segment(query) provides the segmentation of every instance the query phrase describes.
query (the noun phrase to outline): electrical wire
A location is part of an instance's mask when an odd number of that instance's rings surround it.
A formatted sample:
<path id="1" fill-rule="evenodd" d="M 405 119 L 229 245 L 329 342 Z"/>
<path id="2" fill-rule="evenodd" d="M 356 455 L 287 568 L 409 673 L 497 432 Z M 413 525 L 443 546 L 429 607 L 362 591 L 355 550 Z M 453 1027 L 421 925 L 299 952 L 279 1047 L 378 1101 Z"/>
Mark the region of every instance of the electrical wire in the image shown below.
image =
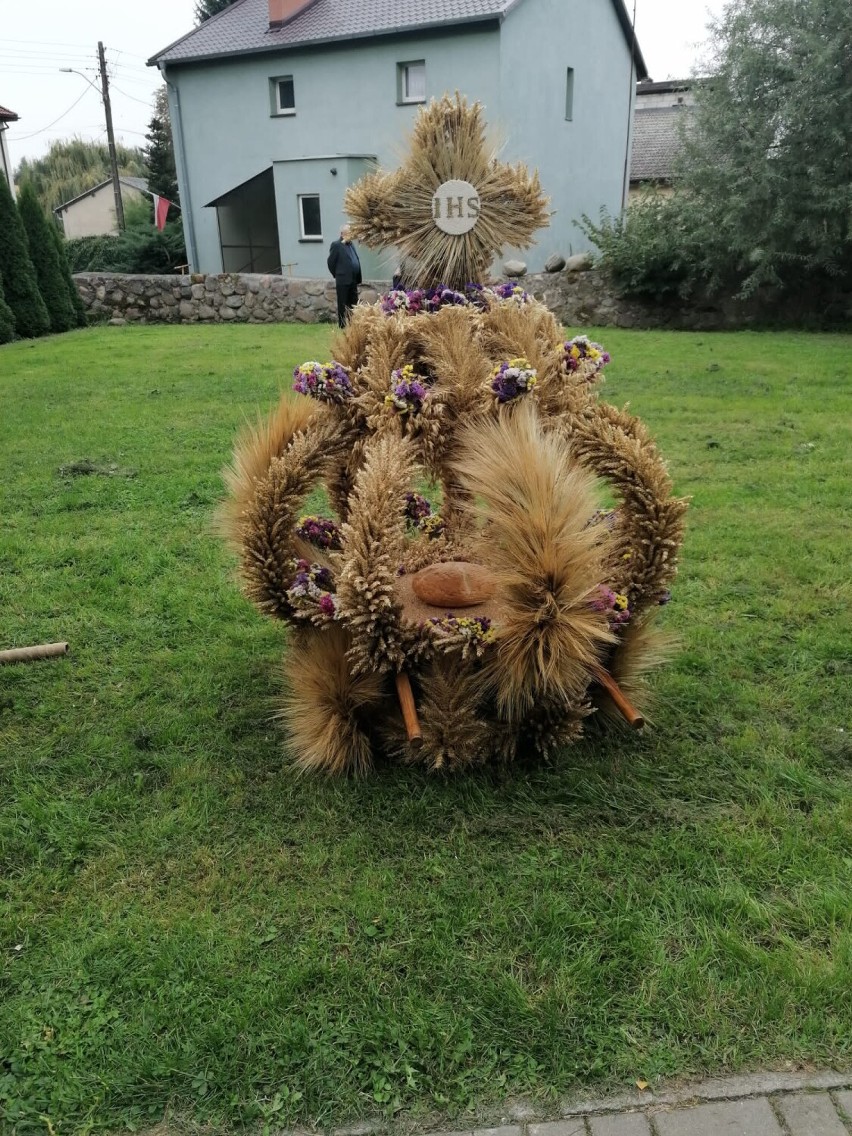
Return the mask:
<path id="1" fill-rule="evenodd" d="M 9 137 L 9 141 L 19 142 L 36 136 L 47 131 L 57 123 L 67 116 L 77 105 L 88 92 L 87 88 L 64 112 L 45 127 L 26 135 L 15 135 Z"/>
<path id="2" fill-rule="evenodd" d="M 116 86 L 115 83 L 111 83 L 111 89 L 117 91 L 126 97 L 142 104 L 152 109 L 153 109 L 152 102 L 151 100 L 143 100 L 129 94 Z"/>

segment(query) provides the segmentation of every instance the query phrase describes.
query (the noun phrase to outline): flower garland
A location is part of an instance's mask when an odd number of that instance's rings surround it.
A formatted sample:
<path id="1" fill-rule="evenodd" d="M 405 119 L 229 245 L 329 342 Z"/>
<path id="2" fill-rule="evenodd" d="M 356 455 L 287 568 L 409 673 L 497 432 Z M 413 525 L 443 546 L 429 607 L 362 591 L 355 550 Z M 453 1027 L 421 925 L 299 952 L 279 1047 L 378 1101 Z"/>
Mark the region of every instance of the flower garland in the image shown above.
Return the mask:
<path id="1" fill-rule="evenodd" d="M 606 364 L 611 362 L 611 356 L 601 345 L 592 341 L 585 334 L 564 342 L 564 348 L 563 365 L 567 373 L 574 373 L 583 370 L 583 377 L 588 382 L 592 382 Z"/>
<path id="2" fill-rule="evenodd" d="M 524 305 L 532 301 L 532 296 L 514 282 L 510 281 L 485 290 L 486 294 L 491 296 L 502 302 L 510 302 L 520 306 Z"/>
<path id="3" fill-rule="evenodd" d="M 632 614 L 629 607 L 629 601 L 626 595 L 615 592 L 606 585 L 600 585 L 594 595 L 589 601 L 589 605 L 593 611 L 605 612 L 609 621 L 612 626 L 618 626 L 626 624 L 631 618 Z"/>
<path id="4" fill-rule="evenodd" d="M 295 616 L 311 619 L 318 615 L 332 619 L 336 618 L 338 610 L 338 601 L 333 593 L 334 583 L 331 571 L 325 566 L 302 559 L 293 561 L 294 575 L 293 582 L 286 592 L 287 598 L 293 608 Z"/>
<path id="5" fill-rule="evenodd" d="M 495 640 L 496 634 L 488 617 L 458 617 L 449 612 L 444 616 L 430 618 L 427 625 L 431 628 L 440 645 L 448 649 L 460 647 L 462 651 L 462 657 L 466 658 L 470 655 L 481 656 L 486 646 Z"/>
<path id="6" fill-rule="evenodd" d="M 530 364 L 526 358 L 521 357 L 500 363 L 492 372 L 491 389 L 497 397 L 498 403 L 506 403 L 529 391 L 537 384 L 537 372 Z"/>
<path id="7" fill-rule="evenodd" d="M 402 311 L 410 314 L 433 313 L 447 306 L 464 306 L 469 302 L 464 294 L 440 284 L 428 289 L 397 289 L 389 291 L 380 298 L 380 304 L 384 314 L 392 314 Z"/>
<path id="8" fill-rule="evenodd" d="M 294 377 L 293 391 L 330 403 L 341 404 L 354 394 L 348 371 L 339 363 L 333 360 L 329 363 L 323 364 L 316 361 L 308 361 L 295 368 L 293 373 Z"/>
<path id="9" fill-rule="evenodd" d="M 428 394 L 428 389 L 418 376 L 412 364 L 406 364 L 405 366 L 392 372 L 391 380 L 392 384 L 391 390 L 385 397 L 385 405 L 392 407 L 395 411 L 402 415 L 410 414 L 415 416 L 422 410 L 424 401 Z"/>
<path id="10" fill-rule="evenodd" d="M 297 536 L 323 550 L 340 550 L 342 546 L 341 529 L 335 520 L 314 515 L 305 515 L 300 518 L 296 530 Z"/>
<path id="11" fill-rule="evenodd" d="M 439 514 L 433 513 L 431 505 L 427 499 L 418 493 L 406 493 L 406 500 L 405 517 L 411 527 L 426 535 L 430 539 L 436 539 L 445 532 L 445 523 Z"/>

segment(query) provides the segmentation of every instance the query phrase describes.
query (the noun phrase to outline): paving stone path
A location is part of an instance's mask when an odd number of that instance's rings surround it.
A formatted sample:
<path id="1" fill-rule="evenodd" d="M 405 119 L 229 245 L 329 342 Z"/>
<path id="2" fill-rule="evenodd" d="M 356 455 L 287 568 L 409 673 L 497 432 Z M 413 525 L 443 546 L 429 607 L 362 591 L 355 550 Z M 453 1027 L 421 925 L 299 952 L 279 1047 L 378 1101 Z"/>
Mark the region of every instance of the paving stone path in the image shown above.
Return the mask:
<path id="1" fill-rule="evenodd" d="M 538 1119 L 534 1106 L 519 1102 L 509 1108 L 498 1126 L 446 1132 L 409 1132 L 409 1136 L 852 1136 L 852 1073 L 821 1072 L 792 1074 L 774 1073 L 714 1079 L 658 1091 L 632 1092 L 609 1098 L 565 1102 L 558 1120 Z M 369 1136 L 382 1130 L 381 1124 L 369 1122 L 336 1131 L 335 1136 Z"/>

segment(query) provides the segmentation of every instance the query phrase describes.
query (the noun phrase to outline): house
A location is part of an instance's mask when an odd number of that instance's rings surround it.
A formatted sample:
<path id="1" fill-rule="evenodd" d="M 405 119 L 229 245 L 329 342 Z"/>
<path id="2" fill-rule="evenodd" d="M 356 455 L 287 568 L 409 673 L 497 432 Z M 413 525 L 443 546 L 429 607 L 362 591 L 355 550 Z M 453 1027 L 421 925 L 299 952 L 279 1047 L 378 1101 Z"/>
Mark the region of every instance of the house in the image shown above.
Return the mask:
<path id="1" fill-rule="evenodd" d="M 657 82 L 646 80 L 637 84 L 633 126 L 629 200 L 635 200 L 650 188 L 664 197 L 671 193 L 673 170 L 681 145 L 681 130 L 694 105 L 693 80 L 669 80 Z"/>
<path id="2" fill-rule="evenodd" d="M 6 139 L 6 133 L 8 129 L 8 123 L 18 121 L 19 117 L 16 113 L 0 105 L 0 171 L 5 177 L 14 195 L 15 189 L 13 178 L 13 173 L 8 151 Z"/>
<path id="3" fill-rule="evenodd" d="M 596 216 L 603 205 L 617 213 L 622 207 L 634 83 L 647 74 L 623 0 L 239 0 L 152 58 L 167 81 L 187 250 L 194 271 L 290 272 L 301 277 L 325 277 L 328 245 L 344 222 L 345 189 L 378 165 L 395 169 L 419 105 L 456 89 L 483 104 L 503 161 L 522 161 L 538 169 L 553 211 L 552 226 L 523 257 L 533 272 L 554 252 L 570 253 L 587 246 L 574 221 L 584 213 Z M 361 251 L 365 276 L 389 277 L 392 255 Z"/>
<path id="4" fill-rule="evenodd" d="M 119 231 L 116 217 L 113 181 L 109 179 L 96 185 L 74 198 L 56 207 L 54 213 L 61 223 L 66 239 L 97 235 L 116 235 Z M 119 179 L 123 203 L 141 201 L 147 193 L 147 181 L 143 178 L 121 175 Z"/>

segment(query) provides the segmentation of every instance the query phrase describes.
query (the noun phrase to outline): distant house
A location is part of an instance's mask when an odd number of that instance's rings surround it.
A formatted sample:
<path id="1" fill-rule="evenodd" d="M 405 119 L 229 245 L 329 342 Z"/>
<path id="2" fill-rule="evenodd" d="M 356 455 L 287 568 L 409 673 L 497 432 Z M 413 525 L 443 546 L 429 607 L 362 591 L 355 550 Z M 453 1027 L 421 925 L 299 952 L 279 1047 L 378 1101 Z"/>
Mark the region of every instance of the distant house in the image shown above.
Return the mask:
<path id="1" fill-rule="evenodd" d="M 239 0 L 152 58 L 167 81 L 187 251 L 194 271 L 281 271 L 286 265 L 300 276 L 325 276 L 327 248 L 344 221 L 345 189 L 377 165 L 394 169 L 419 105 L 456 90 L 481 103 L 503 159 L 537 167 L 555 215 L 535 246 L 522 256 L 531 270 L 541 269 L 550 253 L 577 251 L 587 244 L 573 220 L 622 207 L 633 85 L 648 74 L 622 0 L 323 0 Z M 362 249 L 366 275 L 389 275 L 389 264 Z"/>
<path id="2" fill-rule="evenodd" d="M 18 121 L 19 117 L 16 113 L 0 105 L 0 170 L 4 175 L 14 195 L 15 190 L 12 169 L 7 146 L 6 135 L 9 123 Z"/>
<path id="3" fill-rule="evenodd" d="M 108 179 L 54 209 L 54 213 L 61 222 L 66 238 L 75 238 L 84 236 L 117 234 L 119 230 L 116 217 L 113 181 Z M 130 202 L 142 200 L 147 192 L 147 180 L 138 177 L 120 176 L 122 200 L 125 205 Z"/>
<path id="4" fill-rule="evenodd" d="M 694 104 L 693 85 L 695 80 L 669 80 L 658 82 L 648 80 L 637 84 L 633 126 L 633 133 L 630 175 L 630 200 L 634 200 L 649 188 L 663 195 L 671 193 L 673 170 L 681 145 L 681 129 Z"/>

